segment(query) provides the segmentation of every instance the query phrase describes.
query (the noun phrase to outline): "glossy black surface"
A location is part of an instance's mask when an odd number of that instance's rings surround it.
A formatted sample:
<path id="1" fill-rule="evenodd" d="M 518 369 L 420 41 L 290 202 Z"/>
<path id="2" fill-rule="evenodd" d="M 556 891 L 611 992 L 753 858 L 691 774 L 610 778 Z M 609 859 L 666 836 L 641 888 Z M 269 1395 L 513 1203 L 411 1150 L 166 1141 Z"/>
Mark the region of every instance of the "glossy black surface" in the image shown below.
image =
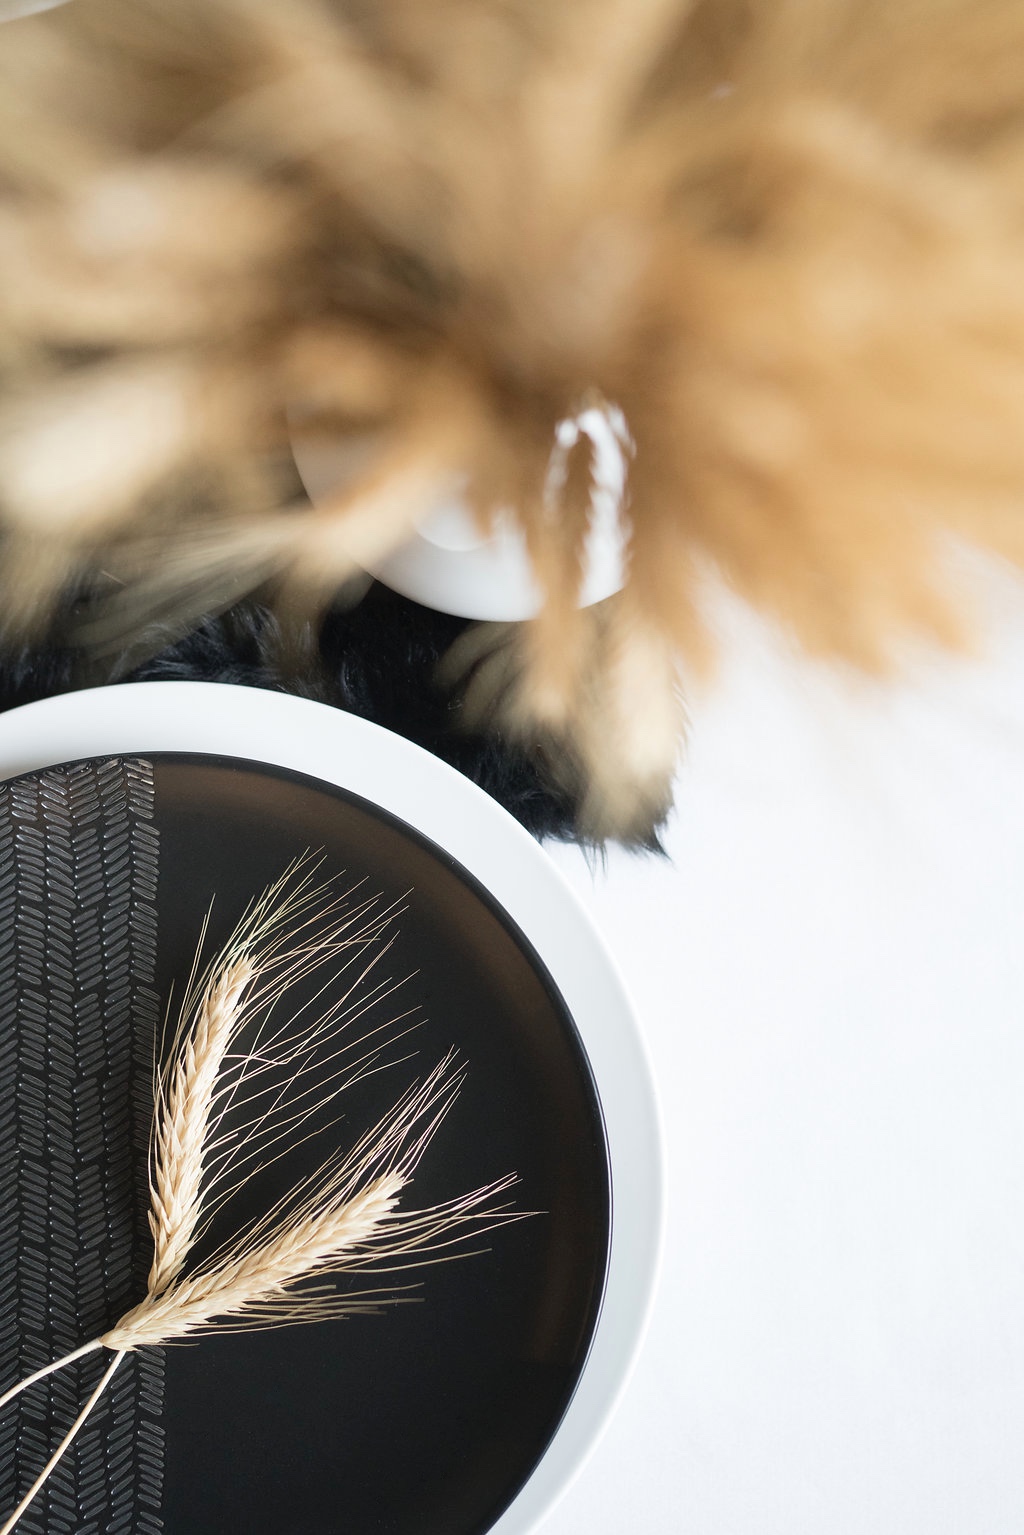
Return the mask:
<path id="1" fill-rule="evenodd" d="M 474 1535 L 489 1528 L 531 1473 L 562 1416 L 585 1361 L 600 1305 L 609 1239 L 608 1166 L 599 1107 L 577 1032 L 549 977 L 518 930 L 453 860 L 407 828 L 354 797 L 285 771 L 213 759 L 155 757 L 156 819 L 160 832 L 158 980 L 163 990 L 188 970 L 202 913 L 215 896 L 211 938 L 221 942 L 250 898 L 306 848 L 325 850 L 323 870 L 407 904 L 385 973 L 405 983 L 376 1015 L 377 1022 L 415 1005 L 422 1022 L 406 1045 L 417 1058 L 350 1091 L 339 1137 L 365 1126 L 454 1044 L 469 1063 L 468 1081 L 415 1178 L 415 1202 L 423 1205 L 467 1190 L 514 1170 L 520 1176 L 515 1205 L 540 1214 L 487 1236 L 486 1252 L 416 1274 L 419 1301 L 370 1316 L 270 1333 L 214 1338 L 167 1352 L 165 1514 L 167 1535 L 304 1534 Z"/>

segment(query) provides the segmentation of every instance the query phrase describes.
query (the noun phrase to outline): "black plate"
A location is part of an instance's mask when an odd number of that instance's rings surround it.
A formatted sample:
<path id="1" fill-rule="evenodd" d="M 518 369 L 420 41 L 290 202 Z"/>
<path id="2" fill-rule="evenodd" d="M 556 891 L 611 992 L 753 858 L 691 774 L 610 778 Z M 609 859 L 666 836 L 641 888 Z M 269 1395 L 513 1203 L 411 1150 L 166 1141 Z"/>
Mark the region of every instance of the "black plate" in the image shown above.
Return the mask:
<path id="1" fill-rule="evenodd" d="M 401 1008 L 417 1005 L 423 1020 L 410 1043 L 418 1058 L 354 1089 L 339 1135 L 366 1126 L 453 1044 L 470 1066 L 465 1087 L 416 1175 L 415 1202 L 423 1205 L 461 1193 L 515 1170 L 517 1208 L 541 1213 L 488 1235 L 483 1253 L 419 1272 L 421 1303 L 388 1308 L 383 1314 L 265 1333 L 216 1337 L 165 1352 L 163 1518 L 167 1535 L 304 1535 L 344 1531 L 346 1535 L 480 1535 L 506 1509 L 545 1451 L 579 1380 L 597 1321 L 607 1263 L 610 1223 L 609 1168 L 599 1104 L 580 1037 L 549 974 L 518 928 L 466 871 L 427 839 L 358 797 L 286 770 L 217 758 L 153 756 L 154 822 L 159 834 L 156 986 L 161 996 L 188 972 L 202 915 L 214 896 L 211 942 L 223 942 L 249 899 L 306 849 L 324 849 L 323 876 L 339 875 L 343 886 L 361 878 L 387 902 L 406 899 L 386 973 L 402 979 Z"/>

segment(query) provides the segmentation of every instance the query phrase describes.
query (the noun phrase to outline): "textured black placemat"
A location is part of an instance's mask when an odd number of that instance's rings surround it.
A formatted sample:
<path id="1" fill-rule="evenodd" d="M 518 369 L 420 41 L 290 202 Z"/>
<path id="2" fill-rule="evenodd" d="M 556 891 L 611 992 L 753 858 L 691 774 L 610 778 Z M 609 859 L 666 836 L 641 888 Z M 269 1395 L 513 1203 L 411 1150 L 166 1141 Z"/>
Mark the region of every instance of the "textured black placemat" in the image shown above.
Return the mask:
<path id="1" fill-rule="evenodd" d="M 152 1056 L 158 1010 L 154 984 L 158 834 L 153 823 L 153 776 L 147 763 L 111 760 L 60 768 L 0 786 L 0 1281 L 0 1389 L 98 1335 L 139 1295 L 151 1251 L 145 1220 L 144 1167 L 152 1108 Z M 161 1530 L 163 1359 L 150 1350 L 114 1377 L 99 1407 L 18 1527 L 28 1535 L 144 1535 Z M 0 1415 L 0 1515 L 9 1513 L 31 1484 L 105 1368 L 109 1356 L 96 1353 L 27 1390 Z"/>

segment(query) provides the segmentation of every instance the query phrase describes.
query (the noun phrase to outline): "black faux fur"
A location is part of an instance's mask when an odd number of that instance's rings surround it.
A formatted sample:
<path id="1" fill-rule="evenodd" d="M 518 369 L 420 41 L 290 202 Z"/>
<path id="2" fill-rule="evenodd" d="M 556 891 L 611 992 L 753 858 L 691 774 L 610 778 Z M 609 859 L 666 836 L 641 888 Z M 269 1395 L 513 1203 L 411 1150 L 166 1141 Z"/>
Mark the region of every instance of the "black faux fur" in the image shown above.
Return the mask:
<path id="1" fill-rule="evenodd" d="M 428 749 L 483 788 L 536 837 L 589 843 L 578 827 L 578 803 L 544 773 L 543 755 L 493 735 L 472 734 L 459 727 L 457 699 L 438 685 L 434 676 L 440 657 L 465 626 L 465 621 L 426 609 L 375 583 L 356 606 L 331 610 L 316 636 L 307 630 L 288 635 L 270 609 L 257 601 L 245 601 L 220 616 L 207 618 L 192 632 L 161 647 L 159 634 L 148 636 L 149 659 L 126 668 L 125 657 L 86 663 L 66 646 L 52 643 L 8 651 L 0 657 L 0 710 L 80 687 L 118 681 L 200 680 L 266 688 L 312 698 L 378 723 Z M 654 829 L 644 847 L 659 847 Z"/>

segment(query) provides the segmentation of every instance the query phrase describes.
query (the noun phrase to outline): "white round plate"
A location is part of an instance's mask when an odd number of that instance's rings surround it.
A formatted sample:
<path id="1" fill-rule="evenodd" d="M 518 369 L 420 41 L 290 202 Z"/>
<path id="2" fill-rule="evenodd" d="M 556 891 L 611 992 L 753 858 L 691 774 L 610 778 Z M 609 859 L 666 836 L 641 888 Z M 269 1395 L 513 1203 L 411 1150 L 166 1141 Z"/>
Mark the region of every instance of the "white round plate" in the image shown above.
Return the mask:
<path id="1" fill-rule="evenodd" d="M 614 1406 L 642 1336 L 654 1288 L 662 1224 L 662 1155 L 654 1091 L 642 1041 L 621 978 L 584 909 L 543 850 L 499 805 L 452 768 L 409 742 L 355 716 L 307 700 L 262 690 L 195 682 L 132 683 L 69 694 L 21 707 L 0 717 L 0 779 L 85 757 L 170 752 L 222 754 L 301 772 L 365 797 L 432 840 L 475 876 L 518 924 L 550 971 L 576 1023 L 591 1062 L 605 1118 L 612 1172 L 613 1204 L 611 1252 L 602 1314 L 580 1384 L 547 1452 L 514 1502 L 493 1527 L 492 1535 L 527 1535 L 567 1488 L 585 1461 Z"/>

